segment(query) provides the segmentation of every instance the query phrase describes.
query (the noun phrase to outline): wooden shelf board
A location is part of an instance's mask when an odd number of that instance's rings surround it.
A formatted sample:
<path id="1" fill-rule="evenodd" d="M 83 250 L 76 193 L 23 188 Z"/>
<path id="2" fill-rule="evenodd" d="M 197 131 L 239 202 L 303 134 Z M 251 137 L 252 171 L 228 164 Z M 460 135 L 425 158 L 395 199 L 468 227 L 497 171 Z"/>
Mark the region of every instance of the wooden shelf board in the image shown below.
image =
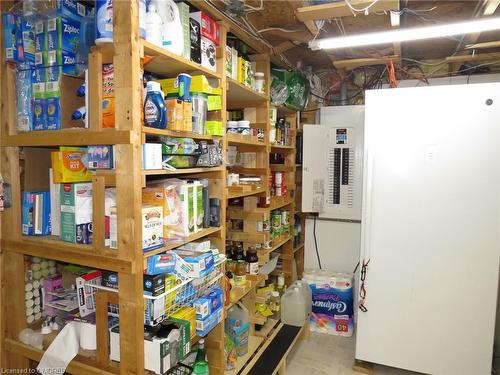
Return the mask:
<path id="1" fill-rule="evenodd" d="M 281 164 L 270 164 L 269 166 L 272 171 L 285 172 L 295 172 L 295 166 L 289 166 Z"/>
<path id="2" fill-rule="evenodd" d="M 173 171 L 164 169 L 158 170 L 142 170 L 143 175 L 147 176 L 154 175 L 170 175 L 191 174 L 204 173 L 215 172 L 224 170 L 224 166 L 220 166 L 216 167 L 208 167 L 190 168 L 178 169 Z"/>
<path id="3" fill-rule="evenodd" d="M 268 95 L 259 93 L 251 88 L 244 85 L 233 79 L 228 77 L 227 80 L 228 85 L 227 86 L 227 103 L 229 104 L 233 102 L 262 102 L 269 100 Z"/>
<path id="4" fill-rule="evenodd" d="M 257 275 L 252 278 L 247 277 L 247 284 L 244 286 L 236 286 L 235 289 L 235 298 L 231 301 L 229 305 L 225 306 L 225 311 L 229 310 L 232 306 L 243 298 L 261 282 L 266 279 L 267 275 Z"/>
<path id="5" fill-rule="evenodd" d="M 299 244 L 297 247 L 296 246 L 293 250 L 294 253 L 298 251 L 299 250 L 304 247 L 304 243 Z"/>
<path id="6" fill-rule="evenodd" d="M 154 58 L 144 66 L 144 70 L 163 76 L 171 78 L 175 77 L 180 73 L 189 73 L 198 72 L 209 77 L 220 79 L 221 77 L 218 73 L 196 63 L 188 60 L 165 49 L 143 39 L 140 40 L 144 48 L 144 55 L 153 56 Z"/>
<path id="7" fill-rule="evenodd" d="M 0 146 L 77 146 L 99 144 L 127 144 L 133 141 L 133 132 L 124 130 L 106 129 L 99 131 L 94 131 L 87 129 L 74 128 L 70 129 L 25 132 L 14 135 L 3 135 L 0 142 Z"/>
<path id="8" fill-rule="evenodd" d="M 269 334 L 276 326 L 280 321 L 281 320 L 271 318 L 267 318 L 267 321 L 259 331 L 255 331 L 255 336 L 266 338 Z"/>
<path id="9" fill-rule="evenodd" d="M 214 227 L 206 228 L 180 241 L 170 241 L 164 246 L 160 248 L 145 252 L 143 256 L 145 259 L 154 255 L 163 253 L 167 251 L 171 250 L 188 243 L 204 237 L 218 232 L 220 231 L 222 227 Z"/>
<path id="10" fill-rule="evenodd" d="M 44 258 L 87 266 L 101 269 L 105 269 L 117 272 L 132 273 L 134 270 L 133 263 L 127 260 L 118 258 L 118 251 L 116 256 L 104 255 L 98 253 L 92 252 L 92 245 L 87 245 L 75 244 L 62 241 L 54 236 L 37 237 L 31 236 L 29 237 L 23 237 L 20 241 L 2 240 L 2 248 L 7 251 Z M 105 250 L 109 253 L 113 250 Z"/>
<path id="11" fill-rule="evenodd" d="M 249 145 L 259 147 L 265 147 L 266 143 L 265 142 L 261 142 L 254 138 L 256 138 L 257 137 L 246 136 L 238 134 L 227 134 L 226 137 L 227 141 L 229 145 Z"/>
<path id="12" fill-rule="evenodd" d="M 240 371 L 247 363 L 257 351 L 264 340 L 262 337 L 249 335 L 248 338 L 248 352 L 244 356 L 238 357 L 236 364 L 234 369 L 227 371 L 225 371 L 225 375 L 237 375 Z"/>
<path id="13" fill-rule="evenodd" d="M 295 201 L 291 198 L 285 200 L 281 200 L 277 201 L 273 196 L 271 199 L 271 204 L 269 208 L 267 209 L 272 210 L 274 210 L 288 205 L 293 203 Z"/>
<path id="14" fill-rule="evenodd" d="M 271 149 L 275 149 L 283 151 L 283 150 L 287 151 L 288 150 L 292 151 L 296 150 L 295 146 L 289 145 L 284 145 L 272 144 L 271 147 Z"/>
<path id="15" fill-rule="evenodd" d="M 279 113 L 286 114 L 295 114 L 297 111 L 293 109 L 289 108 L 284 105 L 278 105 L 276 107 Z"/>
<path id="16" fill-rule="evenodd" d="M 119 368 L 116 368 L 109 366 L 105 369 L 98 367 L 92 363 L 92 360 L 81 356 L 77 356 L 76 359 L 72 360 L 66 369 L 66 372 L 77 375 L 111 375 L 119 373 Z M 7 338 L 4 339 L 5 349 L 10 352 L 17 354 L 34 361 L 39 362 L 43 355 L 44 351 L 24 344 L 18 341 Z"/>
<path id="17" fill-rule="evenodd" d="M 217 136 L 206 134 L 198 134 L 190 132 L 186 132 L 176 131 L 165 129 L 159 129 L 147 127 L 143 127 L 142 132 L 147 135 L 157 135 L 161 136 L 180 137 L 185 137 L 202 140 L 207 140 L 220 139 L 222 136 Z"/>
<path id="18" fill-rule="evenodd" d="M 258 175 L 267 174 L 267 168 L 250 168 L 238 166 L 229 166 L 229 170 L 234 173 L 244 174 L 251 175 Z"/>
<path id="19" fill-rule="evenodd" d="M 259 189 L 245 192 L 233 193 L 228 192 L 227 197 L 229 199 L 237 198 L 242 197 L 250 196 L 262 193 L 266 191 L 263 187 Z"/>

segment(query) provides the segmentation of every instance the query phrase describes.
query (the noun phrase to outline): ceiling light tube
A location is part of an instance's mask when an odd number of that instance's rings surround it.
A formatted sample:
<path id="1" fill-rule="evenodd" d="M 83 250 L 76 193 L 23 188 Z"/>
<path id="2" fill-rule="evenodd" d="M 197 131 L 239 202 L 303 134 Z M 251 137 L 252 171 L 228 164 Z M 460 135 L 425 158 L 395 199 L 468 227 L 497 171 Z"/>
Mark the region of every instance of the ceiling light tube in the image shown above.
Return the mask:
<path id="1" fill-rule="evenodd" d="M 403 29 L 385 31 L 347 36 L 319 39 L 309 42 L 309 46 L 312 50 L 327 49 L 334 49 L 373 45 L 419 40 L 474 33 L 478 33 L 500 29 L 500 17 L 495 17 L 449 24 Z"/>

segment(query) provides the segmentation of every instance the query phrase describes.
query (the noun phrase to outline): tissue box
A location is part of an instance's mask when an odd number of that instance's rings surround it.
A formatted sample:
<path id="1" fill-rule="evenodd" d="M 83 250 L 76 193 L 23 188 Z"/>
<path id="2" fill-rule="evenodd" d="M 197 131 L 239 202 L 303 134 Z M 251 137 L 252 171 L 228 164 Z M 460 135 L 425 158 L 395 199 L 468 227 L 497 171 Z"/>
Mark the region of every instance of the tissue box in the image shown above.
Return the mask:
<path id="1" fill-rule="evenodd" d="M 147 143 L 142 145 L 143 155 L 143 169 L 148 170 L 162 169 L 162 143 Z"/>
<path id="2" fill-rule="evenodd" d="M 206 319 L 202 320 L 196 319 L 196 333 L 199 337 L 203 337 L 207 335 L 215 326 L 223 320 L 224 313 L 224 309 L 221 307 L 206 318 Z"/>
<path id="3" fill-rule="evenodd" d="M 102 284 L 100 285 L 107 287 L 115 289 L 118 289 L 118 273 L 111 271 L 105 270 L 101 270 L 102 276 Z"/>
<path id="4" fill-rule="evenodd" d="M 83 182 L 92 180 L 92 175 L 87 169 L 82 161 L 87 152 L 86 148 L 72 147 L 60 147 L 60 151 L 51 153 L 52 168 L 53 170 L 55 183 L 60 183 Z"/>
<path id="5" fill-rule="evenodd" d="M 143 251 L 146 252 L 163 246 L 163 207 L 161 206 L 143 205 L 142 210 L 142 233 Z"/>
<path id="6" fill-rule="evenodd" d="M 168 253 L 154 255 L 147 258 L 146 265 L 144 272 L 145 274 L 154 275 L 168 273 L 174 273 L 176 266 L 176 254 L 172 252 L 166 252 Z"/>
<path id="7" fill-rule="evenodd" d="M 224 302 L 224 297 L 222 289 L 220 287 L 216 287 L 207 295 L 203 297 L 198 298 L 193 302 L 193 306 L 196 310 L 196 319 L 202 320 L 216 311 L 223 306 Z"/>
<path id="8" fill-rule="evenodd" d="M 190 352 L 189 329 L 189 322 L 176 319 L 169 319 L 162 324 L 175 324 L 179 332 L 179 338 L 173 339 L 170 334 L 168 338 L 160 338 L 155 336 L 156 328 L 145 330 L 144 335 L 144 365 L 145 369 L 160 375 L 164 374 L 179 361 L 185 357 Z M 115 326 L 110 329 L 110 359 L 114 361 L 120 361 L 120 341 L 119 326 Z"/>
<path id="9" fill-rule="evenodd" d="M 103 169 L 115 169 L 114 150 L 114 146 L 110 145 L 89 145 L 87 149 L 87 153 L 88 169 L 94 170 Z"/>
<path id="10" fill-rule="evenodd" d="M 213 256 L 211 252 L 198 252 L 189 250 L 179 249 L 175 249 L 176 256 L 189 265 L 190 269 L 189 276 L 197 278 L 202 277 L 206 275 L 213 269 L 214 265 L 214 260 Z"/>
<path id="11" fill-rule="evenodd" d="M 64 184 L 61 188 L 61 239 L 64 241 L 83 244 L 88 244 L 92 243 L 92 183 L 77 183 L 75 184 Z"/>
<path id="12" fill-rule="evenodd" d="M 165 292 L 165 274 L 153 275 L 143 274 L 143 278 L 144 286 L 143 284 L 144 294 L 155 297 L 160 295 Z"/>

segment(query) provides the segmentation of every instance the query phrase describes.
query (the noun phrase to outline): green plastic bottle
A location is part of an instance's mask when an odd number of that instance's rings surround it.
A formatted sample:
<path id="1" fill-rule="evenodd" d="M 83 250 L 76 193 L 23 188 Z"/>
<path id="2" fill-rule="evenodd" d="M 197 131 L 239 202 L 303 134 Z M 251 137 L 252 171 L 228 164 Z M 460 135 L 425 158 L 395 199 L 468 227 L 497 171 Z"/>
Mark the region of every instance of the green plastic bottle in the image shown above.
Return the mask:
<path id="1" fill-rule="evenodd" d="M 204 339 L 200 339 L 198 344 L 198 348 L 196 358 L 193 367 L 193 374 L 200 375 L 209 375 L 209 367 L 208 363 L 206 359 L 206 351 L 204 345 Z"/>

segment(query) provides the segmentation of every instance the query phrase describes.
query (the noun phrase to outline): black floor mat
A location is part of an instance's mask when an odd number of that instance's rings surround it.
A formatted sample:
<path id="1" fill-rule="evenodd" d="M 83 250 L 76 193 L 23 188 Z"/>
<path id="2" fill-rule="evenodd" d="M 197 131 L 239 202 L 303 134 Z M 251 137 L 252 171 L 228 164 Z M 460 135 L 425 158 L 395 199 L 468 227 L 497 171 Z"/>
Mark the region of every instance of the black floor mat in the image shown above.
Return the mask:
<path id="1" fill-rule="evenodd" d="M 297 335 L 298 335 L 302 327 L 297 327 L 288 325 L 284 325 L 274 338 L 272 341 L 262 354 L 253 367 L 248 373 L 248 375 L 271 375 L 278 365 L 286 352 Z"/>

